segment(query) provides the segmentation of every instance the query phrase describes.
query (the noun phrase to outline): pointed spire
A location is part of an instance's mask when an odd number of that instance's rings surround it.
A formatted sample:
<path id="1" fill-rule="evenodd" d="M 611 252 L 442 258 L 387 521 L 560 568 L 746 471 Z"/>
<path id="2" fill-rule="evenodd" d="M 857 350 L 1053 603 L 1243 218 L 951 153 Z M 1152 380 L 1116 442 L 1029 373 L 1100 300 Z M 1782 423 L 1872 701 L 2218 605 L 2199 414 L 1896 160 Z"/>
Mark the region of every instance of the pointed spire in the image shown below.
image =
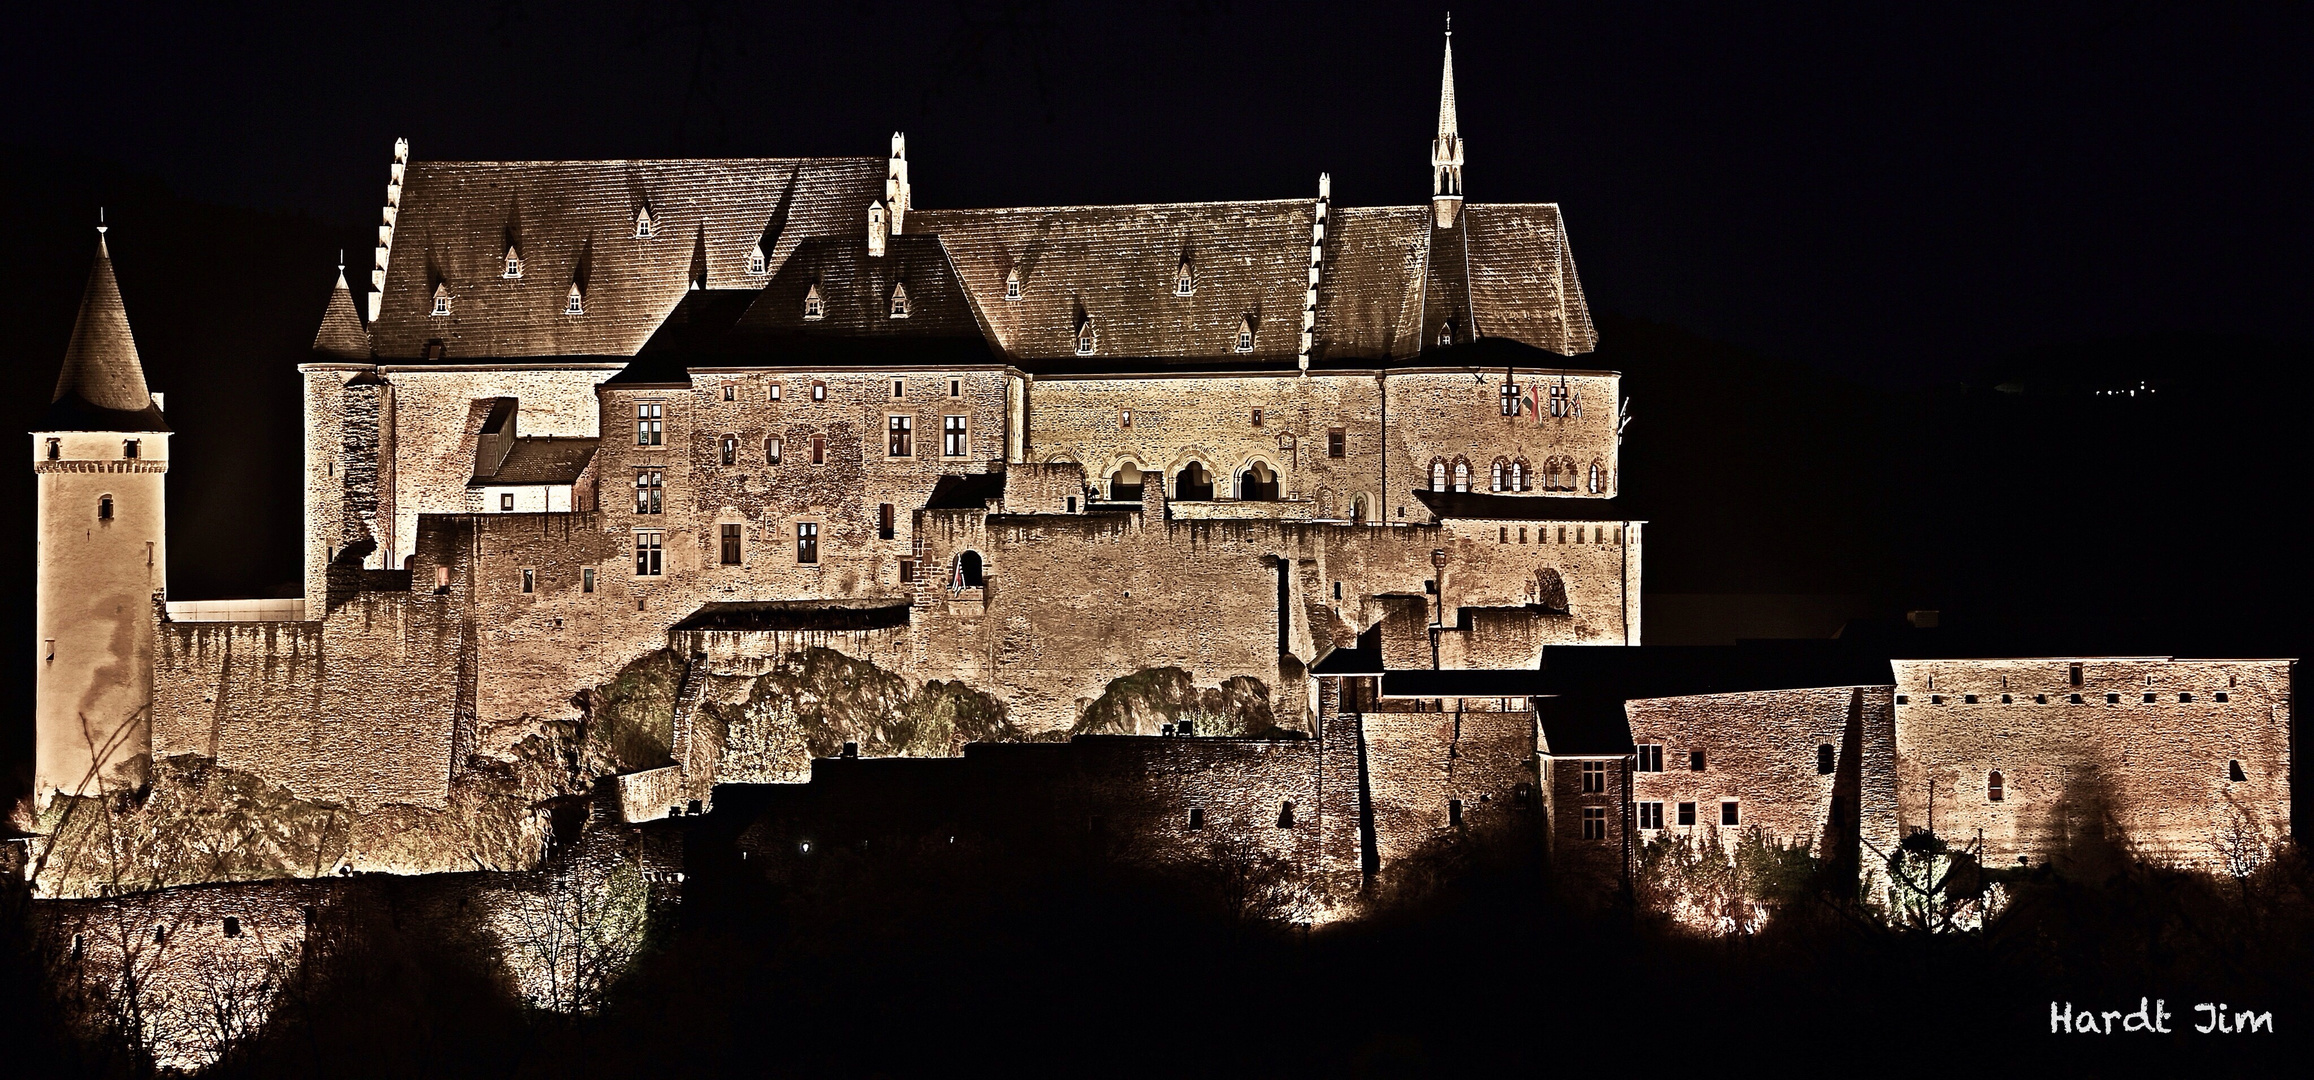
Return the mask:
<path id="1" fill-rule="evenodd" d="M 337 279 L 312 345 L 313 352 L 332 361 L 365 362 L 371 358 L 367 335 L 359 316 L 346 277 L 341 253 Z"/>
<path id="2" fill-rule="evenodd" d="M 1463 195 L 1464 148 L 1459 135 L 1456 110 L 1451 42 L 1451 16 L 1449 16 L 1442 75 L 1438 131 L 1433 143 L 1432 158 L 1434 185 L 1433 203 L 1436 226 L 1441 229 L 1451 228 L 1457 218 Z"/>
<path id="3" fill-rule="evenodd" d="M 99 243 L 84 291 L 83 299 L 43 430 L 168 431 L 149 393 L 101 225 Z"/>
<path id="4" fill-rule="evenodd" d="M 1453 63 L 1451 43 L 1451 14 L 1448 14 L 1439 111 L 1438 134 L 1442 139 L 1458 136 L 1456 113 Z"/>

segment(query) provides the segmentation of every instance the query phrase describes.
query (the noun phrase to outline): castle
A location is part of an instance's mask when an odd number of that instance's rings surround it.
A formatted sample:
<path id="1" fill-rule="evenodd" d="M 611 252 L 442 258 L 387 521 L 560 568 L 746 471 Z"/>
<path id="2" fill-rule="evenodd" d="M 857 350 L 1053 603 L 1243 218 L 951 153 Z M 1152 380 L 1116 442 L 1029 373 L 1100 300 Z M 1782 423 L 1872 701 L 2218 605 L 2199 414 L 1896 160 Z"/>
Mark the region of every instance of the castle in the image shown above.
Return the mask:
<path id="1" fill-rule="evenodd" d="M 549 849 L 553 800 L 588 793 L 628 823 L 714 812 L 719 791 L 874 773 L 879 758 L 936 758 L 995 778 L 1134 777 L 1127 789 L 1079 782 L 1070 821 L 1205 839 L 1230 829 L 1350 890 L 1397 859 L 1494 820 L 1534 820 L 1555 862 L 1627 883 L 1639 846 L 1672 835 L 1763 827 L 1807 845 L 1889 854 L 1911 830 L 1981 834 L 1984 859 L 2039 858 L 2077 832 L 2086 797 L 2154 852 L 2205 865 L 2228 824 L 2288 832 L 2291 662 L 2106 658 L 1735 665 L 1641 648 L 1643 523 L 1619 510 L 1622 377 L 1579 362 L 1597 343 L 1557 205 L 1466 202 L 1449 41 L 1425 207 L 1335 207 L 1324 175 L 1310 199 L 1091 207 L 918 209 L 901 135 L 884 158 L 425 163 L 397 142 L 366 290 L 338 278 L 306 364 L 303 598 L 183 602 L 166 598 L 166 412 L 148 389 L 102 239 L 34 466 L 39 475 L 38 800 L 184 787 L 230 773 L 288 821 L 328 816 L 310 850 L 242 853 L 231 878 L 534 867 Z M 841 795 L 769 809 L 747 843 L 803 853 Z M 96 891 L 47 863 L 49 896 Z"/>

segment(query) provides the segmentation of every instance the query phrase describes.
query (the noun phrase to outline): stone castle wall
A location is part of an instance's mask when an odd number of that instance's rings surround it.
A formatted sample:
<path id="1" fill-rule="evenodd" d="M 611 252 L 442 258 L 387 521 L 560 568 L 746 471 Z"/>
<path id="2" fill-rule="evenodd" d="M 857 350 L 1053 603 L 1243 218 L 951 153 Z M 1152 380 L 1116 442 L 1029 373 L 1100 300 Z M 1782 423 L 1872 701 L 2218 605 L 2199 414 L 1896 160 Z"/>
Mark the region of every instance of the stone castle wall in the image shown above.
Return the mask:
<path id="1" fill-rule="evenodd" d="M 2226 852 L 2290 835 L 2291 661 L 2174 661 L 2163 658 L 1896 661 L 1895 723 L 1898 812 L 1904 829 L 1928 828 L 1957 843 L 1974 841 L 1981 831 L 1987 864 L 2097 857 L 2112 850 L 2132 850 L 2145 857 L 2221 870 Z M 2001 799 L 1992 799 L 1992 773 L 2001 777 Z"/>
<path id="2" fill-rule="evenodd" d="M 1803 845 L 1820 858 L 1830 858 L 1826 845 L 1836 821 L 1842 836 L 1859 836 L 1884 857 L 1897 839 L 1892 691 L 1886 686 L 1778 690 L 1635 700 L 1625 704 L 1633 738 L 1640 747 L 1660 748 L 1661 771 L 1650 769 L 1654 754 L 1633 775 L 1633 803 L 1661 803 L 1663 830 L 1635 826 L 1635 842 L 1643 843 L 1664 835 L 1717 835 L 1731 843 L 1738 830 L 1757 829 L 1782 843 Z M 1737 827 L 1722 827 L 1722 802 L 1738 804 Z M 1692 827 L 1678 824 L 1682 803 L 1694 804 L 1696 819 Z M 1702 753 L 1704 769 L 1692 769 L 1692 754 Z"/>

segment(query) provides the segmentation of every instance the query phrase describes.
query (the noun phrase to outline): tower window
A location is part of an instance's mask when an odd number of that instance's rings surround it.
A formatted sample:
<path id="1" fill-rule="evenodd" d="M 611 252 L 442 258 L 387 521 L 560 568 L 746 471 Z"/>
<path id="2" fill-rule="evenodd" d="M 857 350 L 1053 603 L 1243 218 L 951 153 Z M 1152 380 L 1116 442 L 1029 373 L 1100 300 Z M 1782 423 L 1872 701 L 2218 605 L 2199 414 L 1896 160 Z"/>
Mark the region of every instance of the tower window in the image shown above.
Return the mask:
<path id="1" fill-rule="evenodd" d="M 721 388 L 722 400 L 728 402 L 735 401 L 736 385 L 728 382 L 722 384 Z"/>
<path id="2" fill-rule="evenodd" d="M 1994 770 L 1988 774 L 1987 792 L 1988 801 L 1995 802 L 2004 801 L 2005 793 L 2005 785 L 2004 778 L 2000 771 Z"/>
<path id="3" fill-rule="evenodd" d="M 801 522 L 796 525 L 796 559 L 799 564 L 816 564 L 818 560 L 818 546 L 819 524 L 810 522 Z"/>
<path id="4" fill-rule="evenodd" d="M 826 438 L 822 436 L 814 436 L 811 440 L 811 464 L 817 466 L 825 464 L 826 454 Z"/>
<path id="5" fill-rule="evenodd" d="M 1263 426 L 1264 416 L 1264 409 L 1257 407 L 1251 410 L 1251 426 L 1255 427 L 1259 427 Z"/>
<path id="6" fill-rule="evenodd" d="M 812 383 L 811 392 L 811 400 L 816 403 L 824 402 L 827 397 L 827 388 L 824 381 L 816 380 Z"/>
<path id="7" fill-rule="evenodd" d="M 128 439 L 123 442 L 123 457 L 127 459 L 136 459 L 140 457 L 140 439 Z"/>
<path id="8" fill-rule="evenodd" d="M 725 523 L 720 526 L 720 561 L 722 565 L 734 566 L 742 564 L 741 533 L 742 525 L 735 523 Z"/>
<path id="9" fill-rule="evenodd" d="M 108 494 L 100 497 L 97 516 L 99 520 L 108 521 L 114 519 L 114 504 L 112 496 Z"/>

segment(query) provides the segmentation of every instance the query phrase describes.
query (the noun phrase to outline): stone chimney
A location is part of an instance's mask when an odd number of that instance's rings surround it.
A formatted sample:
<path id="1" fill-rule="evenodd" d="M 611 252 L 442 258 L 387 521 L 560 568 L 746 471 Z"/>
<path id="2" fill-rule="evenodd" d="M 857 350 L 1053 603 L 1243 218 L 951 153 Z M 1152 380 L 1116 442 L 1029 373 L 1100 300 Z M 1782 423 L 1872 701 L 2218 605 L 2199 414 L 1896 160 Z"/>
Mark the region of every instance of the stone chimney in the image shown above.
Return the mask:
<path id="1" fill-rule="evenodd" d="M 885 254 L 887 235 L 885 204 L 879 201 L 871 203 L 868 209 L 867 236 L 868 254 L 872 257 L 881 257 Z"/>
<path id="2" fill-rule="evenodd" d="M 905 215 L 912 206 L 912 197 L 909 183 L 907 161 L 905 155 L 905 135 L 901 132 L 894 132 L 892 139 L 884 201 L 890 215 L 890 235 L 902 234 Z"/>

